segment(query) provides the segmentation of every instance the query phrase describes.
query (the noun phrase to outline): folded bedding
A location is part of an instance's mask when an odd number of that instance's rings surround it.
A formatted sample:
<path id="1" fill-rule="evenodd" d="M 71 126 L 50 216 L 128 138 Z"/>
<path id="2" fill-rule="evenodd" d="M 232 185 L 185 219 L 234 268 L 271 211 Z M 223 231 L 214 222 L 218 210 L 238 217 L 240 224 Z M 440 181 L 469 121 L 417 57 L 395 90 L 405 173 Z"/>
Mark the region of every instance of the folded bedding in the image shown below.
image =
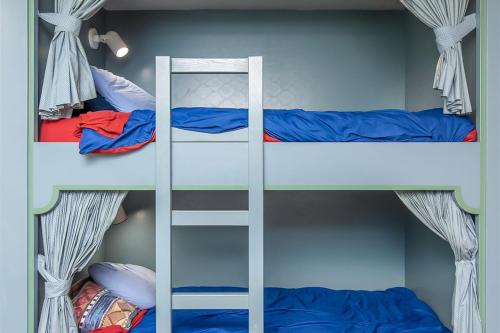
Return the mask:
<path id="1" fill-rule="evenodd" d="M 333 290 L 320 288 L 283 289 L 281 288 L 265 288 L 265 319 L 264 324 L 266 333 L 324 333 L 339 332 L 362 333 L 383 333 L 406 332 L 434 333 L 443 332 L 452 333 L 439 320 L 436 314 L 410 290 L 405 288 L 392 288 L 385 291 L 365 291 Z M 242 310 L 175 310 L 173 314 L 173 331 L 177 333 L 239 333 L 248 332 L 248 311 Z M 148 311 L 140 323 L 131 329 L 130 333 L 156 333 L 155 322 L 156 313 L 154 308 Z M 180 288 L 175 291 L 182 292 L 242 291 L 245 289 L 229 288 Z"/>
<path id="2" fill-rule="evenodd" d="M 401 110 L 381 110 L 362 112 L 354 112 L 287 110 L 279 110 L 265 109 L 264 114 L 264 140 L 270 142 L 468 142 L 477 140 L 477 133 L 472 122 L 466 117 L 443 114 L 442 109 L 434 109 L 417 112 L 409 112 Z M 97 153 L 121 153 L 137 149 L 154 140 L 155 136 L 155 112 L 150 110 L 137 110 L 130 113 L 107 111 L 89 112 L 77 118 L 42 122 L 40 138 L 42 142 L 67 142 L 80 141 L 80 154 Z M 179 129 L 212 134 L 230 132 L 248 127 L 248 111 L 244 109 L 212 108 L 174 108 L 172 112 L 172 126 Z"/>

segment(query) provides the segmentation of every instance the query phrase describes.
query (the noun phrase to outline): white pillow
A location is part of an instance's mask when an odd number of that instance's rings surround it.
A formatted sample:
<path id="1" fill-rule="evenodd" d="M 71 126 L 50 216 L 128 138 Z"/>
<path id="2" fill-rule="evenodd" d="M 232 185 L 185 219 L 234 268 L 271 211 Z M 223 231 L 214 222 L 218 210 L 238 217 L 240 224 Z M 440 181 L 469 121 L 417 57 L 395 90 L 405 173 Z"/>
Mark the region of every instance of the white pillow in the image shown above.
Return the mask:
<path id="1" fill-rule="evenodd" d="M 109 71 L 90 66 L 97 92 L 102 96 L 119 111 L 128 112 L 136 110 L 155 110 L 155 97 L 151 95 L 138 86 L 124 78 L 116 75 Z"/>
<path id="2" fill-rule="evenodd" d="M 137 306 L 142 309 L 148 309 L 155 306 L 155 288 L 156 281 L 155 276 L 155 272 L 145 267 L 129 264 L 105 263 L 92 264 L 88 270 L 90 275 L 93 280 L 100 285 L 109 290 L 114 294 Z"/>

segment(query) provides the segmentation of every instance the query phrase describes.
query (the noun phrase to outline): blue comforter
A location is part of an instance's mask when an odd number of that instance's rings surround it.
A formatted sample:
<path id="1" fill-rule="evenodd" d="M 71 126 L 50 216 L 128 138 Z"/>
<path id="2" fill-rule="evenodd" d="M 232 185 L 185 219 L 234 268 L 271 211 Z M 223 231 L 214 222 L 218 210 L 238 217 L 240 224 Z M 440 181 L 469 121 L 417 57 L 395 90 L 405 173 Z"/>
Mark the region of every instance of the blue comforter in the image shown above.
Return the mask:
<path id="1" fill-rule="evenodd" d="M 338 291 L 320 288 L 283 289 L 278 288 L 265 288 L 265 333 L 373 333 L 417 332 L 422 333 L 452 332 L 441 324 L 438 318 L 429 306 L 419 300 L 411 290 L 404 288 L 394 288 L 383 291 Z M 241 333 L 248 332 L 248 312 L 241 310 L 176 310 L 173 314 L 173 327 L 175 333 Z M 155 333 L 155 309 L 150 309 L 144 319 L 131 333 Z M 181 288 L 175 291 L 220 291 L 222 288 Z M 232 288 L 233 291 L 242 291 Z"/>
<path id="2" fill-rule="evenodd" d="M 329 111 L 325 112 L 307 111 L 298 109 L 288 110 L 277 110 L 265 109 L 264 114 L 264 129 L 269 136 L 284 142 L 398 142 L 462 142 L 470 132 L 474 130 L 474 124 L 466 117 L 443 114 L 443 109 L 434 109 L 417 112 L 409 112 L 401 110 L 380 110 L 364 112 L 343 112 Z M 181 129 L 209 133 L 221 133 L 248 127 L 248 113 L 246 109 L 208 108 L 174 108 L 172 112 L 172 126 Z"/>

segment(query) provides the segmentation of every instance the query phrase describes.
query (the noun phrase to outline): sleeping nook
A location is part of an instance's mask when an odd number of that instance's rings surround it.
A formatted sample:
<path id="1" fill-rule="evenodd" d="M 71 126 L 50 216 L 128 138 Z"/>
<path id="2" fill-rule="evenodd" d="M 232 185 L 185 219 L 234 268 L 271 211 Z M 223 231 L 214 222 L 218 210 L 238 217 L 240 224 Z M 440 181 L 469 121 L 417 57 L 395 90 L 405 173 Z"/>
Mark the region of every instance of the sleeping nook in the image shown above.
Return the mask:
<path id="1" fill-rule="evenodd" d="M 481 333 L 484 310 L 484 271 L 482 143 L 481 71 L 479 2 L 465 0 L 219 1 L 38 0 L 34 40 L 36 80 L 34 90 L 37 112 L 30 118 L 31 210 L 30 240 L 34 259 L 30 268 L 30 333 L 307 333 L 346 332 L 365 333 L 426 332 Z"/>

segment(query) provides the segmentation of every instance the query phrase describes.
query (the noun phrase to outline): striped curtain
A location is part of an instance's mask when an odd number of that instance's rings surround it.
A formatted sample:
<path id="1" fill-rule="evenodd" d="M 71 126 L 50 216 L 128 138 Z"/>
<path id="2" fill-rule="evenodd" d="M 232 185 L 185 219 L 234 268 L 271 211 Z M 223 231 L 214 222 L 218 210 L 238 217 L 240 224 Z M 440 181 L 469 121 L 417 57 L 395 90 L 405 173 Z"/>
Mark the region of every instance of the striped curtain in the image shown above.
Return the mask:
<path id="1" fill-rule="evenodd" d="M 72 304 L 69 294 L 73 277 L 87 265 L 100 246 L 105 232 L 112 223 L 127 192 L 115 191 L 84 191 L 82 192 L 61 192 L 58 204 L 53 210 L 41 216 L 41 224 L 44 253 L 38 256 L 38 270 L 45 281 L 45 296 L 38 329 L 38 333 L 78 333 L 78 328 L 74 316 Z"/>
<path id="2" fill-rule="evenodd" d="M 452 192 L 430 191 L 418 191 L 414 192 L 396 192 L 400 199 L 414 215 L 432 231 L 451 245 L 455 258 L 455 283 L 453 301 L 453 333 L 481 333 L 482 329 L 480 316 L 478 296 L 476 259 L 478 252 L 478 243 L 473 216 L 462 210 L 456 203 Z"/>
<path id="3" fill-rule="evenodd" d="M 465 72 L 462 51 L 462 39 L 468 34 L 475 29 L 476 25 L 475 13 L 466 17 L 465 16 L 468 5 L 468 0 L 400 0 L 405 7 L 424 23 L 428 26 L 434 29 L 437 45 L 440 53 L 440 57 L 437 64 L 433 87 L 441 91 L 444 99 L 444 113 L 450 114 L 463 115 L 472 113 L 472 107 L 469 94 Z"/>
<path id="4" fill-rule="evenodd" d="M 73 108 L 83 108 L 83 101 L 95 98 L 96 94 L 95 88 L 87 58 L 79 37 L 82 21 L 87 20 L 97 13 L 104 5 L 107 0 L 54 0 L 55 6 L 55 13 L 45 13 L 39 14 L 41 19 L 55 26 L 54 36 L 50 45 L 40 100 L 39 112 L 42 119 L 57 119 L 71 116 Z"/>

